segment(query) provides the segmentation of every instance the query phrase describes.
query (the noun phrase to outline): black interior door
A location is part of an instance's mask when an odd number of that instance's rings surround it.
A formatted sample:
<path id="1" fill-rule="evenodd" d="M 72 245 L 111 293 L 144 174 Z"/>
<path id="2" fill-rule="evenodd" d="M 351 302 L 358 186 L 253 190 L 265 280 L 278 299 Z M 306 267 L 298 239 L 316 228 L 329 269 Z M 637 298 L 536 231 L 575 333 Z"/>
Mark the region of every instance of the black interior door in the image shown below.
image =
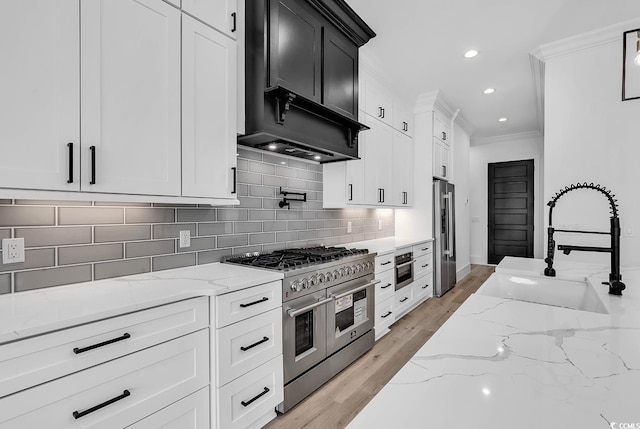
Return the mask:
<path id="1" fill-rule="evenodd" d="M 314 15 L 305 2 L 292 0 L 279 0 L 271 2 L 270 12 L 269 33 L 269 86 L 281 86 L 299 95 L 320 103 L 321 93 L 322 24 Z"/>
<path id="2" fill-rule="evenodd" d="M 357 120 L 358 108 L 358 47 L 338 32 L 329 27 L 325 27 L 323 37 L 323 69 L 322 104 L 352 119 Z"/>
<path id="3" fill-rule="evenodd" d="M 528 160 L 488 164 L 488 264 L 498 264 L 504 256 L 533 257 L 534 205 L 534 160 Z"/>

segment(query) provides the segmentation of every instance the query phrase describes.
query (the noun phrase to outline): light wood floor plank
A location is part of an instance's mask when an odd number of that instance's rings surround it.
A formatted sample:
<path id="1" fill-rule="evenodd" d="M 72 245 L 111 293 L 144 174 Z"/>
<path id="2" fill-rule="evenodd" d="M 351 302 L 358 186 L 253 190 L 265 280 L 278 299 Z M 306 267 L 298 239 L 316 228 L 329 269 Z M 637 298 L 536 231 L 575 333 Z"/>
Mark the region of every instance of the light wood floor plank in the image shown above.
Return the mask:
<path id="1" fill-rule="evenodd" d="M 343 428 L 351 421 L 406 363 L 469 296 L 475 292 L 494 271 L 493 266 L 472 265 L 471 272 L 450 291 L 442 297 L 429 299 L 393 325 L 390 332 L 377 342 L 371 350 L 287 413 L 279 416 L 268 425 L 266 429 L 334 429 Z"/>

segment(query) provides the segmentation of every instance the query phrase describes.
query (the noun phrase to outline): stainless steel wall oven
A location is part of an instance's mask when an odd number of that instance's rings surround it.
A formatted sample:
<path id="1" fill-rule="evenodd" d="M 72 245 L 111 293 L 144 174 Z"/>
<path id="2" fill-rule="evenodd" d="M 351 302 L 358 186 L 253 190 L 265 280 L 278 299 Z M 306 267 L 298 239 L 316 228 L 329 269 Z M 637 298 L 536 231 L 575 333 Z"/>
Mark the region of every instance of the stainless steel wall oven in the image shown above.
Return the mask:
<path id="1" fill-rule="evenodd" d="M 395 271 L 396 275 L 395 282 L 395 290 L 398 290 L 405 286 L 410 285 L 413 281 L 413 255 L 412 251 L 400 250 L 395 254 Z"/>

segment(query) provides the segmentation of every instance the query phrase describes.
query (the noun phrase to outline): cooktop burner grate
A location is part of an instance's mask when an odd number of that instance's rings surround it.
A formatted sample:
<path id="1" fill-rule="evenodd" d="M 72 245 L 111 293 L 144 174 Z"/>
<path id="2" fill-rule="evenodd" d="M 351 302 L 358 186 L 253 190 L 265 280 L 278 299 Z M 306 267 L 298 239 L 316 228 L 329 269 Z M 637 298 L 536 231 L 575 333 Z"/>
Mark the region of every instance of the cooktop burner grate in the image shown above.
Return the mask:
<path id="1" fill-rule="evenodd" d="M 328 262 L 339 259 L 343 257 L 366 254 L 369 252 L 365 249 L 348 249 L 344 247 L 326 247 L 320 246 L 316 247 L 278 250 L 270 253 L 260 254 L 249 254 L 242 256 L 228 258 L 225 262 L 234 263 L 262 268 L 281 270 L 286 270 L 298 268 L 320 263 Z"/>

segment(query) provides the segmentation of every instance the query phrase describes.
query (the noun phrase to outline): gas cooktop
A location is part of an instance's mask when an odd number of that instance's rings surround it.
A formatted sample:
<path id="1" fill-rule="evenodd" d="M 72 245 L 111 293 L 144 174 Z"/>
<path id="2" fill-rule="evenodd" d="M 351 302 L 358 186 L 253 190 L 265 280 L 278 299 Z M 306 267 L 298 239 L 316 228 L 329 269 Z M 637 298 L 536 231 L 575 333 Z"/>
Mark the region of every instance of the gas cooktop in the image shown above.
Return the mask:
<path id="1" fill-rule="evenodd" d="M 348 249 L 345 247 L 329 247 L 319 246 L 315 247 L 277 250 L 269 253 L 255 253 L 239 256 L 230 257 L 224 261 L 227 263 L 232 263 L 261 268 L 283 271 L 288 271 L 313 265 L 336 261 L 344 258 L 356 256 L 367 255 L 368 249 Z"/>

